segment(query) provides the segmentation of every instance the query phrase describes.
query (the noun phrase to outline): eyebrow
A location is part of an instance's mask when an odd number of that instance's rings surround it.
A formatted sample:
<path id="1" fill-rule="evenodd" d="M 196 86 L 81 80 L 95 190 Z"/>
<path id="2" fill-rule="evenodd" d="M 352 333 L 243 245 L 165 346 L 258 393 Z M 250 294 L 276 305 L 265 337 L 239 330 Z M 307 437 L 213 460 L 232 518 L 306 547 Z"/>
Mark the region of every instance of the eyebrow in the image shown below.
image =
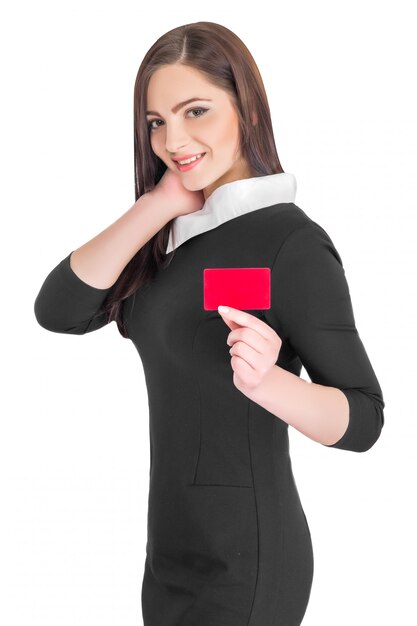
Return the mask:
<path id="1" fill-rule="evenodd" d="M 204 98 L 193 97 L 184 101 L 179 103 L 172 108 L 172 113 L 177 113 L 179 109 L 180 109 L 186 105 L 197 100 L 202 101 L 211 101 L 210 99 Z M 154 114 L 155 115 L 160 115 L 158 112 L 154 111 L 146 111 L 146 115 Z"/>

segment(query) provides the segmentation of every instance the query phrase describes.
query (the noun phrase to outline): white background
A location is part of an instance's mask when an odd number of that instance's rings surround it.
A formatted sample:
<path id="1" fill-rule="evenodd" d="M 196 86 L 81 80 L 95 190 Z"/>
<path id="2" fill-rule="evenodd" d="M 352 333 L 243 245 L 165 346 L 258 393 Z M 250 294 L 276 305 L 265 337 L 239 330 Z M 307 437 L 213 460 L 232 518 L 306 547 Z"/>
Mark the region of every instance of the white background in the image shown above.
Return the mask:
<path id="1" fill-rule="evenodd" d="M 416 500 L 415 316 L 416 310 L 416 167 L 415 26 L 412 2 L 303 2 L 235 4 L 222 2 L 186 3 L 74 0 L 70 3 L 42 1 L 10 3 L 1 17 L 1 196 L 2 392 L 0 450 L 1 511 L 0 522 L 0 622 L 6 626 L 136 626 L 142 623 L 140 596 L 145 556 L 149 458 L 148 407 L 142 364 L 132 343 L 121 338 L 114 323 L 85 337 L 52 333 L 37 325 L 32 306 L 44 279 L 60 260 L 113 222 L 134 203 L 133 136 L 133 85 L 141 60 L 154 41 L 170 28 L 200 20 L 219 22 L 234 31 L 247 45 L 262 73 L 271 109 L 278 152 L 284 170 L 295 175 L 298 187 L 296 203 L 329 233 L 344 262 L 358 329 L 385 395 L 385 424 L 380 440 L 366 454 L 325 448 L 290 427 L 292 468 L 312 535 L 315 557 L 314 582 L 303 626 L 411 624 L 415 620 Z"/>

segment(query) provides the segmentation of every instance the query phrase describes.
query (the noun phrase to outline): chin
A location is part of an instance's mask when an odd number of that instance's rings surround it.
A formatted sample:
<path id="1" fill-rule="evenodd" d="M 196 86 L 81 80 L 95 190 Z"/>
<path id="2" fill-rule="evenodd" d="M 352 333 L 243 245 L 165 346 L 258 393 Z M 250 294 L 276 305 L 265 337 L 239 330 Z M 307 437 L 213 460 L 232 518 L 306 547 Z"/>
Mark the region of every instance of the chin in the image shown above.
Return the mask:
<path id="1" fill-rule="evenodd" d="M 184 187 L 185 188 L 189 191 L 195 192 L 193 191 L 199 191 L 203 189 L 204 188 L 200 185 L 202 184 L 186 184 L 183 180 L 181 181 Z"/>

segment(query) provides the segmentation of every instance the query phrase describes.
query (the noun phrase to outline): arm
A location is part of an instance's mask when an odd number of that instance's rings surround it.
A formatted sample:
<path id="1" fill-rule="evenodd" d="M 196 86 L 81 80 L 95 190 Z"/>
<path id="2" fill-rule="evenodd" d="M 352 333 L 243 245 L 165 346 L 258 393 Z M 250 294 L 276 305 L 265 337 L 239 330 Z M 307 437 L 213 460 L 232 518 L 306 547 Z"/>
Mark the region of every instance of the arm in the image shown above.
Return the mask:
<path id="1" fill-rule="evenodd" d="M 367 451 L 379 438 L 384 422 L 384 402 L 381 389 L 356 327 L 349 290 L 340 256 L 326 232 L 313 221 L 291 232 L 278 252 L 271 270 L 271 307 L 264 316 L 283 341 L 288 341 L 305 368 L 312 382 L 307 382 L 276 366 L 258 392 L 258 399 L 271 408 L 273 413 L 324 445 L 359 452 Z"/>
<path id="2" fill-rule="evenodd" d="M 150 192 L 140 197 L 130 209 L 111 225 L 88 242 L 65 257 L 47 276 L 36 298 L 34 305 L 34 313 L 39 324 L 46 329 L 55 332 L 74 334 L 83 334 L 100 328 L 107 323 L 106 314 L 96 315 L 115 282 L 126 265 L 137 252 L 148 241 L 173 217 L 164 207 L 168 204 Z"/>
<path id="3" fill-rule="evenodd" d="M 341 439 L 347 429 L 349 418 L 349 406 L 347 398 L 344 393 L 334 387 L 323 386 L 303 379 L 275 364 L 258 387 L 251 393 L 250 398 L 266 410 L 279 417 L 306 436 L 323 445 L 332 445 Z"/>

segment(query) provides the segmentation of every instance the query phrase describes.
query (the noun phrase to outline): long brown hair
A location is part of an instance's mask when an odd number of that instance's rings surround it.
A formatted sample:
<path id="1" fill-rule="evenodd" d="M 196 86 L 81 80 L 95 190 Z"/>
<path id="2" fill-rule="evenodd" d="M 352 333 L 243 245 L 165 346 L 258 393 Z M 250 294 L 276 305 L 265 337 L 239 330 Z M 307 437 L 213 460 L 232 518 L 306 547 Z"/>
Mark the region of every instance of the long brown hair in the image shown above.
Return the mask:
<path id="1" fill-rule="evenodd" d="M 217 23 L 201 21 L 176 27 L 160 37 L 147 52 L 138 70 L 134 87 L 134 155 L 135 199 L 152 190 L 161 178 L 167 167 L 163 161 L 156 156 L 151 147 L 146 112 L 148 84 L 153 73 L 163 65 L 177 63 L 197 69 L 211 82 L 228 93 L 234 103 L 239 120 L 241 153 L 256 177 L 283 172 L 275 144 L 269 106 L 261 75 L 253 58 L 246 46 L 231 30 Z M 123 303 L 127 298 L 151 279 L 160 267 L 167 267 L 176 251 L 165 254 L 172 219 L 146 243 L 132 258 L 123 270 L 109 293 L 99 313 L 107 311 L 109 323 L 115 319 L 122 337 L 129 338 L 123 321 Z M 257 124 L 252 124 L 252 113 L 256 114 Z"/>

